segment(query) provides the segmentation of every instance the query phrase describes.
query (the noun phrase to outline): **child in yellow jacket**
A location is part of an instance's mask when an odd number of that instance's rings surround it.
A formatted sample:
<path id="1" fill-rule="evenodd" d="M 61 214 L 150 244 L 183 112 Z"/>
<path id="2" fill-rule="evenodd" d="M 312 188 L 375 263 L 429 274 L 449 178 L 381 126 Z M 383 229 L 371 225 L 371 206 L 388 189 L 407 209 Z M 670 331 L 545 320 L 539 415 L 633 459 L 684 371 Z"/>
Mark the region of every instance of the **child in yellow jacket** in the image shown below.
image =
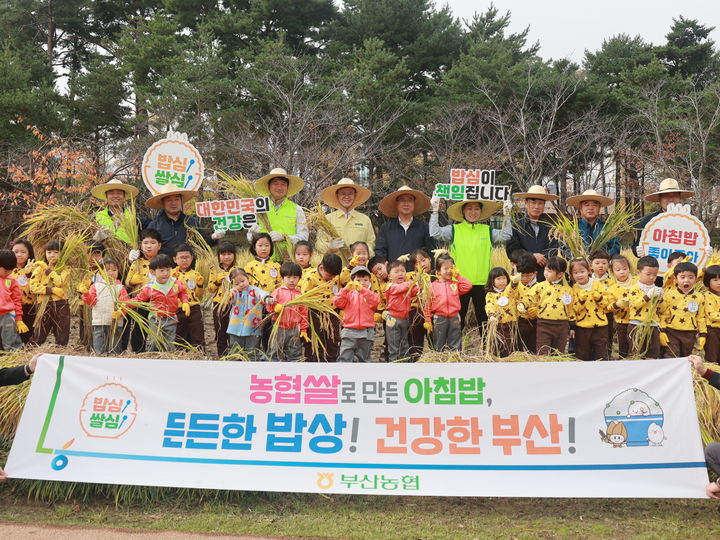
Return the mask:
<path id="1" fill-rule="evenodd" d="M 250 252 L 254 256 L 254 260 L 246 264 L 244 268 L 249 277 L 250 285 L 254 286 L 270 294 L 281 284 L 280 267 L 279 263 L 271 259 L 274 252 L 274 248 L 272 240 L 268 233 L 259 233 L 254 235 L 250 247 Z"/>
<path id="2" fill-rule="evenodd" d="M 720 361 L 720 265 L 712 265 L 704 268 L 703 282 L 707 290 L 704 296 L 706 324 L 707 326 L 707 339 L 704 347 L 705 355 L 705 361 L 719 363 Z"/>
<path id="3" fill-rule="evenodd" d="M 218 357 L 223 357 L 227 352 L 229 339 L 227 331 L 233 296 L 231 292 L 232 287 L 229 276 L 236 266 L 236 248 L 230 241 L 221 241 L 217 247 L 217 267 L 212 269 L 209 276 L 207 289 L 213 296 L 212 300 L 213 310 L 213 325 L 215 333 Z"/>
<path id="4" fill-rule="evenodd" d="M 30 288 L 35 295 L 38 306 L 45 304 L 44 310 L 36 324 L 35 330 L 30 343 L 34 345 L 42 345 L 52 331 L 57 345 L 66 346 L 69 341 L 71 315 L 66 293 L 67 284 L 71 269 L 67 267 L 57 272 L 56 267 L 62 247 L 59 241 L 50 239 L 45 248 L 45 261 L 37 261 L 30 280 Z"/>
<path id="5" fill-rule="evenodd" d="M 637 265 L 638 272 L 637 276 L 638 280 L 630 289 L 628 295 L 629 307 L 628 311 L 629 325 L 628 337 L 630 342 L 630 356 L 636 358 L 660 358 L 660 334 L 659 330 L 660 324 L 658 310 L 659 304 L 663 294 L 663 288 L 655 285 L 655 281 L 659 270 L 659 264 L 656 258 L 651 256 L 644 256 L 639 259 Z"/>
<path id="6" fill-rule="evenodd" d="M 153 229 L 143 229 L 140 234 L 140 249 L 130 251 L 128 259 L 131 263 L 126 279 L 127 289 L 131 296 L 138 294 L 154 277 L 150 271 L 150 261 L 159 254 L 162 244 L 162 238 L 159 232 Z M 144 352 L 146 348 L 146 335 L 141 326 L 134 322 L 133 325 L 127 324 L 123 328 L 122 347 L 124 349 L 129 339 L 132 352 L 139 353 Z M 149 313 L 144 309 L 137 309 L 136 314 L 147 321 Z"/>
<path id="7" fill-rule="evenodd" d="M 522 300 L 518 305 L 518 312 L 522 314 L 532 308 L 536 308 L 538 317 L 536 339 L 537 351 L 538 355 L 549 355 L 554 350 L 565 353 L 570 332 L 570 324 L 574 322 L 573 297 L 573 289 L 563 281 L 567 265 L 563 258 L 555 256 L 548 259 L 544 271 L 545 281 L 537 284 L 525 294 Z"/>
<path id="8" fill-rule="evenodd" d="M 339 277 L 342 270 L 342 261 L 338 255 L 326 253 L 317 268 L 310 272 L 304 280 L 301 289 L 301 295 L 316 289 L 320 292 L 322 302 L 333 308 L 333 298 L 340 292 Z M 310 343 L 305 344 L 305 356 L 307 361 L 322 362 L 335 362 L 339 354 L 341 341 L 341 318 L 330 316 L 330 326 L 323 326 L 317 313 L 313 310 L 309 310 L 310 329 L 317 334 L 320 340 L 325 346 L 325 350 L 313 351 Z"/>
<path id="9" fill-rule="evenodd" d="M 578 359 L 585 361 L 596 359 L 601 360 L 607 359 L 608 343 L 607 292 L 602 280 L 590 280 L 590 265 L 585 259 L 577 258 L 570 261 L 569 267 L 573 285 L 573 307 L 575 318 L 574 336 L 575 340 L 575 354 Z"/>
<path id="10" fill-rule="evenodd" d="M 494 319 L 498 322 L 496 333 L 500 341 L 493 344 L 493 353 L 501 357 L 507 357 L 517 346 L 516 332 L 518 317 L 517 305 L 520 295 L 519 290 L 520 274 L 516 274 L 511 280 L 505 268 L 497 267 L 490 270 L 486 286 L 486 297 L 485 310 L 490 321 Z"/>
<path id="11" fill-rule="evenodd" d="M 631 272 L 630 264 L 627 258 L 621 255 L 614 255 L 611 260 L 611 269 L 613 278 L 607 289 L 610 301 L 609 305 L 609 309 L 613 314 L 615 333 L 617 337 L 618 347 L 618 352 L 621 359 L 629 357 L 630 353 L 630 342 L 628 337 L 629 317 L 629 297 L 630 291 L 636 281 Z"/>
<path id="12" fill-rule="evenodd" d="M 203 299 L 204 287 L 204 277 L 194 268 L 195 262 L 194 254 L 189 244 L 179 244 L 176 248 L 173 261 L 176 266 L 172 271 L 171 276 L 186 287 L 190 309 L 189 316 L 179 309 L 177 315 L 178 321 L 176 331 L 176 338 L 179 343 L 201 348 L 205 345 L 202 309 L 200 304 Z"/>
<path id="13" fill-rule="evenodd" d="M 697 349 L 702 350 L 705 346 L 707 333 L 704 294 L 695 287 L 697 280 L 698 268 L 691 262 L 681 262 L 673 267 L 674 280 L 677 285 L 672 289 L 666 290 L 659 307 L 661 327 L 661 342 L 667 347 L 664 355 L 666 358 L 685 357 L 692 354 L 697 339 Z"/>

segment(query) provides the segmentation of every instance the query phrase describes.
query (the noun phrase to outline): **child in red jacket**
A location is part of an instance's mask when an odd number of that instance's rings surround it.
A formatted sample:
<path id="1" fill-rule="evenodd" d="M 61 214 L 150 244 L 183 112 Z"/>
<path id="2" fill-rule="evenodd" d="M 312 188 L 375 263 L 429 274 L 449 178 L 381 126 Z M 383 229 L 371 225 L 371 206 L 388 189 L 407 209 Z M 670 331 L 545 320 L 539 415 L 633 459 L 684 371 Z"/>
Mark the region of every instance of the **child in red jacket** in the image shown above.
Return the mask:
<path id="1" fill-rule="evenodd" d="M 426 321 L 425 326 L 428 331 L 432 331 L 433 345 L 436 351 L 454 350 L 458 351 L 461 347 L 461 326 L 459 313 L 461 308 L 460 296 L 472 290 L 472 285 L 467 279 L 460 275 L 455 266 L 454 260 L 448 255 L 440 255 L 436 262 L 437 280 L 431 283 L 432 299 L 429 309 L 430 313 L 426 320 L 432 318 L 432 323 Z"/>
<path id="2" fill-rule="evenodd" d="M 12 250 L 0 250 L 0 337 L 2 341 L 2 350 L 11 351 L 20 349 L 24 345 L 19 334 L 29 331 L 22 320 L 22 292 L 17 282 L 11 275 L 17 264 L 16 256 Z"/>
<path id="3" fill-rule="evenodd" d="M 169 350 L 175 340 L 178 321 L 177 312 L 181 308 L 187 318 L 190 314 L 189 300 L 185 286 L 171 276 L 174 265 L 172 259 L 163 253 L 151 259 L 149 268 L 156 278 L 143 287 L 135 299 L 141 302 L 150 302 L 152 311 L 148 319 L 154 335 L 148 336 L 148 352 Z"/>
<path id="4" fill-rule="evenodd" d="M 350 280 L 342 290 L 334 297 L 333 304 L 344 311 L 341 334 L 341 345 L 337 362 L 371 362 L 371 351 L 374 339 L 374 313 L 379 303 L 379 297 L 370 289 L 372 282 L 370 271 L 364 266 L 355 266 L 350 273 Z"/>
<path id="5" fill-rule="evenodd" d="M 406 280 L 406 274 L 405 263 L 396 260 L 389 263 L 388 268 L 389 283 L 385 291 L 386 303 L 386 311 L 382 314 L 386 324 L 386 337 L 388 349 L 388 358 L 390 362 L 408 358 L 409 346 L 408 340 L 409 322 L 409 314 L 412 300 L 419 292 L 417 285 L 413 285 Z"/>
<path id="6" fill-rule="evenodd" d="M 273 315 L 274 324 L 278 327 L 275 339 L 269 343 L 269 353 L 271 361 L 290 361 L 294 362 L 303 360 L 304 354 L 301 339 L 310 342 L 307 335 L 308 321 L 308 309 L 303 306 L 293 306 L 285 307 L 284 305 L 301 295 L 298 285 L 299 281 L 302 276 L 302 269 L 297 263 L 283 263 L 280 269 L 280 276 L 282 280 L 282 285 L 274 290 L 271 296 L 266 297 L 267 308 L 280 315 Z"/>

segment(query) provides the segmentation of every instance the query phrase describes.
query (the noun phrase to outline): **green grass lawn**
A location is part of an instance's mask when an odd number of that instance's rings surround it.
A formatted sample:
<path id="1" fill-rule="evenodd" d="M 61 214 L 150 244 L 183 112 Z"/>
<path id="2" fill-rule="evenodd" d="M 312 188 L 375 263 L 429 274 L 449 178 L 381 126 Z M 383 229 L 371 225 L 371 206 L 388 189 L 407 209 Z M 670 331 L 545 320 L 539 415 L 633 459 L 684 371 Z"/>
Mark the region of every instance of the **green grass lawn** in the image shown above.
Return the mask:
<path id="1" fill-rule="evenodd" d="M 0 488 L 0 520 L 44 524 L 121 527 L 141 529 L 166 529 L 188 531 L 364 539 L 533 538 L 585 538 L 589 537 L 618 538 L 720 538 L 720 505 L 717 501 L 697 500 L 576 499 L 442 498 L 436 497 L 323 496 L 299 494 L 247 493 L 234 503 L 216 502 L 193 505 L 168 503 L 116 508 L 111 501 L 53 504 L 30 501 L 6 488 Z"/>

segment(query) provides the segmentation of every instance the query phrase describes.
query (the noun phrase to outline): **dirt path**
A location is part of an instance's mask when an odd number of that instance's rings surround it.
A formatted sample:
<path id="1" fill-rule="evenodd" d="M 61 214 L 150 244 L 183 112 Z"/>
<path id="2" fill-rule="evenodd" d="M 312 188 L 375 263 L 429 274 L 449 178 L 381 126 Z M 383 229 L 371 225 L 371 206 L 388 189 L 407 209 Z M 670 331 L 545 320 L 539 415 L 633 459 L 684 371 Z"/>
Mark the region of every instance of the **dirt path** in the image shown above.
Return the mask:
<path id="1" fill-rule="evenodd" d="M 36 525 L 5 522 L 0 522 L 0 538 L 25 539 L 32 539 L 51 538 L 55 540 L 77 540 L 81 539 L 104 540 L 126 539 L 133 540 L 189 540 L 198 538 L 211 540 L 257 540 L 282 538 L 287 539 L 292 537 L 275 537 L 263 536 L 233 535 L 218 533 L 202 533 L 192 532 L 139 530 L 120 528 L 95 528 L 67 525 L 69 526 Z"/>

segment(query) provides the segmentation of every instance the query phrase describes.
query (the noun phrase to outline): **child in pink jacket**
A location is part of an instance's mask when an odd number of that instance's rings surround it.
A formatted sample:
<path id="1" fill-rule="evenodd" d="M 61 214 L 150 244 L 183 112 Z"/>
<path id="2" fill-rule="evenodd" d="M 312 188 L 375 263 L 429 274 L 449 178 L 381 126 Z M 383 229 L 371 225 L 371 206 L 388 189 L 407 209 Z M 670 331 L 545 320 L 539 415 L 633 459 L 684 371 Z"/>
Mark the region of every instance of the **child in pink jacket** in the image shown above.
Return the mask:
<path id="1" fill-rule="evenodd" d="M 429 314 L 432 318 L 432 322 L 426 321 L 425 326 L 428 331 L 432 331 L 433 345 L 436 351 L 453 350 L 461 350 L 461 326 L 459 314 L 461 306 L 460 296 L 472 290 L 472 284 L 465 278 L 461 276 L 455 266 L 454 260 L 448 255 L 441 255 L 436 262 L 436 271 L 438 279 L 431 284 L 432 298 Z M 426 320 L 430 318 L 426 315 Z"/>
<path id="2" fill-rule="evenodd" d="M 333 299 L 333 304 L 344 311 L 341 334 L 341 345 L 337 362 L 371 362 L 370 355 L 374 339 L 374 313 L 379 303 L 379 298 L 371 289 L 371 274 L 366 266 L 355 266 L 350 273 L 350 280 L 346 285 Z"/>
<path id="3" fill-rule="evenodd" d="M 392 362 L 409 358 L 409 345 L 408 341 L 409 321 L 409 315 L 412 298 L 418 295 L 419 290 L 417 286 L 406 280 L 405 263 L 397 260 L 389 263 L 388 268 L 389 283 L 385 291 L 386 305 L 386 311 L 382 314 L 386 324 L 385 332 L 388 351 L 388 360 Z"/>
<path id="4" fill-rule="evenodd" d="M 0 350 L 10 351 L 21 349 L 23 344 L 19 334 L 28 331 L 22 320 L 23 315 L 22 308 L 22 292 L 16 280 L 11 275 L 17 264 L 16 254 L 9 250 L 0 250 L 0 337 L 2 341 Z"/>
<path id="5" fill-rule="evenodd" d="M 280 274 L 283 284 L 274 290 L 271 296 L 266 297 L 267 309 L 279 314 L 272 317 L 277 328 L 276 338 L 269 344 L 270 360 L 275 361 L 290 361 L 294 362 L 303 360 L 303 348 L 301 340 L 310 341 L 307 335 L 308 321 L 308 309 L 303 306 L 294 306 L 284 307 L 285 304 L 295 299 L 301 294 L 298 283 L 302 275 L 302 268 L 296 263 L 286 262 L 280 267 Z"/>

